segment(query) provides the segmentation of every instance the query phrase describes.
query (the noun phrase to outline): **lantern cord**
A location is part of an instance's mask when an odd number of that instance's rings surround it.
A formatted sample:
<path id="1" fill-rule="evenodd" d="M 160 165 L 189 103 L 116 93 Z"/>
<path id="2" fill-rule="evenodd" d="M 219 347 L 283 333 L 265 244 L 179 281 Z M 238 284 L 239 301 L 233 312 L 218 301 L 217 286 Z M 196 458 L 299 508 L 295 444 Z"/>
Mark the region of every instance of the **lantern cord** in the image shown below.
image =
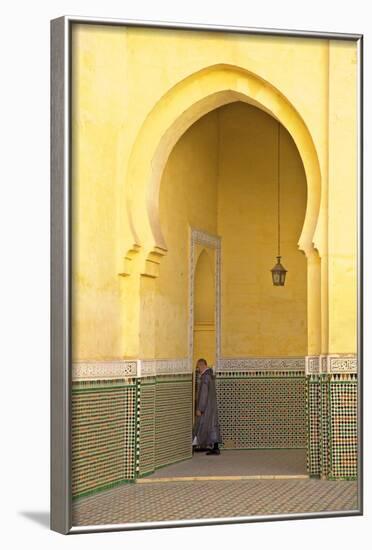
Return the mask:
<path id="1" fill-rule="evenodd" d="M 280 256 L 280 122 L 278 122 L 278 160 L 277 164 L 278 168 L 277 180 L 278 184 L 278 256 Z"/>

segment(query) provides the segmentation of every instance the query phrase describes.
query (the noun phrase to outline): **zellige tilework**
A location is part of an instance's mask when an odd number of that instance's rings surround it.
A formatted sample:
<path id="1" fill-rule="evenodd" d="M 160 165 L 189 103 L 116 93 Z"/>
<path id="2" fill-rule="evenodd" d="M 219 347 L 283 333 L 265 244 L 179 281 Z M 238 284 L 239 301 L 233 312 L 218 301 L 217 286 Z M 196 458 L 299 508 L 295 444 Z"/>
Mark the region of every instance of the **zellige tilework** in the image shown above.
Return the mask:
<path id="1" fill-rule="evenodd" d="M 173 376 L 157 376 L 156 381 L 155 408 L 155 467 L 157 468 L 173 462 L 191 457 L 192 419 L 192 375 L 175 375 Z"/>
<path id="2" fill-rule="evenodd" d="M 155 378 L 141 380 L 140 399 L 140 413 L 139 422 L 140 426 L 139 449 L 139 475 L 143 475 L 154 471 L 155 467 L 155 405 L 156 387 Z"/>
<path id="3" fill-rule="evenodd" d="M 356 478 L 357 474 L 357 383 L 355 379 L 351 379 L 347 381 L 341 378 L 333 377 L 330 383 L 329 391 L 330 405 L 330 478 Z"/>
<path id="4" fill-rule="evenodd" d="M 321 471 L 320 458 L 320 418 L 319 414 L 320 410 L 320 385 L 318 376 L 309 376 L 307 382 L 307 399 L 306 397 L 307 407 L 308 435 L 308 471 L 310 476 L 320 476 Z"/>
<path id="5" fill-rule="evenodd" d="M 78 383 L 73 383 L 72 394 L 72 493 L 73 497 L 125 480 L 133 479 L 135 474 L 136 400 L 136 382 L 123 381 Z"/>
<path id="6" fill-rule="evenodd" d="M 123 485 L 89 497 L 83 497 L 73 504 L 73 526 L 158 521 L 171 521 L 263 515 L 311 513 L 335 511 L 352 511 L 357 509 L 357 483 L 352 481 L 329 481 L 309 479 L 305 480 L 257 480 L 235 481 L 197 481 Z"/>
<path id="7" fill-rule="evenodd" d="M 288 448 L 306 448 L 306 381 L 303 375 L 295 376 L 291 373 L 284 376 L 255 376 L 250 373 L 239 373 L 239 376 L 231 375 L 217 376 L 217 390 L 219 417 L 224 448 L 231 449 Z"/>

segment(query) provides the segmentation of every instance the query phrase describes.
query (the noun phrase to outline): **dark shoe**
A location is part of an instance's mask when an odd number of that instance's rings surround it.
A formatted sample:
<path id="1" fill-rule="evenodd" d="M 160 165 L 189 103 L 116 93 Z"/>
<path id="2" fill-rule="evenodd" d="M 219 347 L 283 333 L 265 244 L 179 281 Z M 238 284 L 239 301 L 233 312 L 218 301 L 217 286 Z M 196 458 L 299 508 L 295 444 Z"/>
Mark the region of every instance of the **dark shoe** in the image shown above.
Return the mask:
<path id="1" fill-rule="evenodd" d="M 202 447 L 194 447 L 193 450 L 193 452 L 205 452 L 209 450 L 208 448 Z"/>
<path id="2" fill-rule="evenodd" d="M 220 450 L 218 449 L 212 449 L 207 452 L 206 451 L 206 455 L 220 455 Z"/>

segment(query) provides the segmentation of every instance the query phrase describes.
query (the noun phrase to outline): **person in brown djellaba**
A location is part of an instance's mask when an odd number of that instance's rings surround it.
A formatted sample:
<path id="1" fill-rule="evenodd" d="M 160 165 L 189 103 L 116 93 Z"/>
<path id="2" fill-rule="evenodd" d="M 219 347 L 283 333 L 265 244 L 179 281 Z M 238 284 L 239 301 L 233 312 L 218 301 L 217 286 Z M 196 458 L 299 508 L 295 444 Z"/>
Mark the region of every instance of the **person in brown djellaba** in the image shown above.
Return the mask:
<path id="1" fill-rule="evenodd" d="M 215 377 L 212 369 L 207 365 L 207 361 L 202 358 L 197 361 L 197 368 L 200 376 L 199 381 L 196 402 L 196 414 L 193 432 L 193 440 L 194 452 L 207 451 L 207 455 L 220 455 L 219 443 L 222 443 L 220 433 L 215 382 Z"/>

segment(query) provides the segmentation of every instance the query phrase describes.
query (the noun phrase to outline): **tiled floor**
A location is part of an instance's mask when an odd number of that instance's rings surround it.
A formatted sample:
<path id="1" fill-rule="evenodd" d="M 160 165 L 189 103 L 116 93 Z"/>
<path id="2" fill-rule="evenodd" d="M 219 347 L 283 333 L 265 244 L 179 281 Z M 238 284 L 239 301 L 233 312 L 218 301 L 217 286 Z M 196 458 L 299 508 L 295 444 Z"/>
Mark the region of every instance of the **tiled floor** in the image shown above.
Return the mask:
<path id="1" fill-rule="evenodd" d="M 148 478 L 159 478 L 183 476 L 204 476 L 208 475 L 219 476 L 235 476 L 268 475 L 272 474 L 279 475 L 306 475 L 306 449 L 290 449 L 288 450 L 230 450 L 222 451 L 219 456 L 208 456 L 204 453 L 195 453 L 192 458 L 160 469 L 156 471 Z"/>
<path id="2" fill-rule="evenodd" d="M 237 517 L 256 515 L 265 515 L 333 511 L 348 511 L 357 509 L 357 483 L 350 481 L 325 481 L 309 480 L 256 480 L 234 481 L 198 481 L 140 484 L 125 484 L 101 493 L 78 499 L 73 506 L 73 525 L 95 525 L 138 522 L 165 521 L 210 518 Z"/>
<path id="3" fill-rule="evenodd" d="M 262 474 L 264 469 L 270 474 L 303 473 L 303 459 L 299 452 L 291 468 L 285 461 L 285 452 L 280 460 L 273 455 L 266 456 L 267 462 L 263 461 L 262 451 L 252 455 L 252 451 L 226 451 L 218 457 L 208 457 L 203 454 L 194 455 L 193 459 L 157 471 L 150 483 L 136 483 L 126 484 L 89 496 L 78 498 L 73 504 L 73 526 L 201 519 L 299 513 L 335 511 L 351 511 L 357 509 L 357 483 L 350 481 L 329 481 L 306 479 L 265 479 L 182 481 L 164 481 L 164 477 L 172 478 L 180 476 L 192 477 L 197 473 L 204 476 L 206 472 L 213 475 L 248 475 L 258 471 Z M 260 464 L 260 470 L 255 470 Z"/>

